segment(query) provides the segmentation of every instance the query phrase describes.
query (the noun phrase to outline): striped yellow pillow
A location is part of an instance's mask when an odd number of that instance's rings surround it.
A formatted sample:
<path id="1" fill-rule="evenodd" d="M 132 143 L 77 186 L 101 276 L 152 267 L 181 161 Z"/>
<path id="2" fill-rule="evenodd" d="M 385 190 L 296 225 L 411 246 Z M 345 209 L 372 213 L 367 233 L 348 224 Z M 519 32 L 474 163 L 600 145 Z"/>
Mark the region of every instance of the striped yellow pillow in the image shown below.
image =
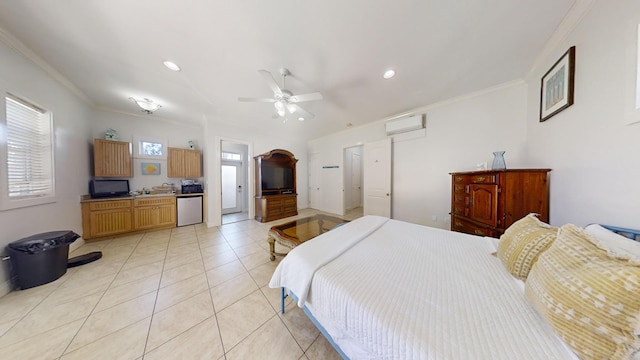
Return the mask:
<path id="1" fill-rule="evenodd" d="M 529 272 L 540 254 L 547 249 L 556 238 L 557 228 L 549 225 L 541 221 L 532 213 L 517 221 L 510 226 L 500 238 L 497 255 L 509 272 L 515 277 L 522 280 L 526 279 Z"/>
<path id="2" fill-rule="evenodd" d="M 640 337 L 633 334 L 640 334 L 640 265 L 634 264 L 627 259 L 616 258 L 597 246 L 595 240 L 574 225 L 568 224 L 560 229 L 557 239 L 550 248 L 541 255 L 530 273 L 526 282 L 526 295 L 538 312 L 542 314 L 568 346 L 582 359 L 635 359 L 640 356 Z"/>

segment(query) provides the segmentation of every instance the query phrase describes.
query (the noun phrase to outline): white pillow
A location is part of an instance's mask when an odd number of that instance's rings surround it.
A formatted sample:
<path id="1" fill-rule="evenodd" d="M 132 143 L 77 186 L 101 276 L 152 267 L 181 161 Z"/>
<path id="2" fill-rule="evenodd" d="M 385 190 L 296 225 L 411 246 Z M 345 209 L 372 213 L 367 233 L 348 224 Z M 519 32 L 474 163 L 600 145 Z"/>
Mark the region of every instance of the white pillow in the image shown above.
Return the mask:
<path id="1" fill-rule="evenodd" d="M 640 263 L 640 241 L 635 241 L 621 235 L 615 233 L 597 224 L 590 224 L 584 228 L 584 232 L 588 235 L 596 239 L 599 247 L 607 251 L 610 256 L 627 259 L 634 263 Z"/>

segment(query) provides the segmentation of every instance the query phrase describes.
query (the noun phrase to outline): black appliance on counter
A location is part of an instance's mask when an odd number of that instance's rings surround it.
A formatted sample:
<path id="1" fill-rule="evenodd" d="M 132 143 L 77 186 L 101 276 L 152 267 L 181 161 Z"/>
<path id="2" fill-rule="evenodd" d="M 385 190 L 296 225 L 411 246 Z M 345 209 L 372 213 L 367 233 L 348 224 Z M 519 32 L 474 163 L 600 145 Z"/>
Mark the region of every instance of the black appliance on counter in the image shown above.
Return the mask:
<path id="1" fill-rule="evenodd" d="M 202 184 L 189 184 L 185 185 L 181 185 L 181 193 L 184 194 L 199 193 L 203 193 L 203 189 Z"/>
<path id="2" fill-rule="evenodd" d="M 95 198 L 104 197 L 121 196 L 128 195 L 130 191 L 129 184 L 129 180 L 114 180 L 110 179 L 108 180 L 91 180 L 89 184 L 89 190 L 91 197 Z"/>

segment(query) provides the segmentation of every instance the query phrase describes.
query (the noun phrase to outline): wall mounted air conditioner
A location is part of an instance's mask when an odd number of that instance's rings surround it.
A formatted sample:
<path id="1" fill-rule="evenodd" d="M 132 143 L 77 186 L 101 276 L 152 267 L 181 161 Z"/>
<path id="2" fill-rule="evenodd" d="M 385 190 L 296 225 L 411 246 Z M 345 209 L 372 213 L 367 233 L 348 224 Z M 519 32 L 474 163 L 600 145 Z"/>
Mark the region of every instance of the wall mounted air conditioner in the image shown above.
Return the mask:
<path id="1" fill-rule="evenodd" d="M 412 131 L 421 129 L 425 128 L 425 114 L 420 114 L 414 116 L 402 118 L 390 121 L 385 124 L 385 130 L 387 135 L 392 135 Z"/>

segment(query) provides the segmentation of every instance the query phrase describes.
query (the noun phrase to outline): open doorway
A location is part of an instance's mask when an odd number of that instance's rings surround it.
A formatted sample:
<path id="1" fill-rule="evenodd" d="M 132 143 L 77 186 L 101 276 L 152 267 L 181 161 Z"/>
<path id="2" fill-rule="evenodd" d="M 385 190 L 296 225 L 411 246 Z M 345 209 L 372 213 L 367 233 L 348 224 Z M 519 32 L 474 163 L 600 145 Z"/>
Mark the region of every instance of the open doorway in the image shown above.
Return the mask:
<path id="1" fill-rule="evenodd" d="M 221 144 L 221 202 L 222 225 L 249 219 L 248 194 L 248 171 L 249 167 L 248 154 L 248 145 L 231 141 L 223 140 Z"/>
<path id="2" fill-rule="evenodd" d="M 348 217 L 352 216 L 357 217 L 361 216 L 363 211 L 363 164 L 362 160 L 363 152 L 363 145 L 349 147 L 344 149 L 344 173 L 344 214 Z"/>

